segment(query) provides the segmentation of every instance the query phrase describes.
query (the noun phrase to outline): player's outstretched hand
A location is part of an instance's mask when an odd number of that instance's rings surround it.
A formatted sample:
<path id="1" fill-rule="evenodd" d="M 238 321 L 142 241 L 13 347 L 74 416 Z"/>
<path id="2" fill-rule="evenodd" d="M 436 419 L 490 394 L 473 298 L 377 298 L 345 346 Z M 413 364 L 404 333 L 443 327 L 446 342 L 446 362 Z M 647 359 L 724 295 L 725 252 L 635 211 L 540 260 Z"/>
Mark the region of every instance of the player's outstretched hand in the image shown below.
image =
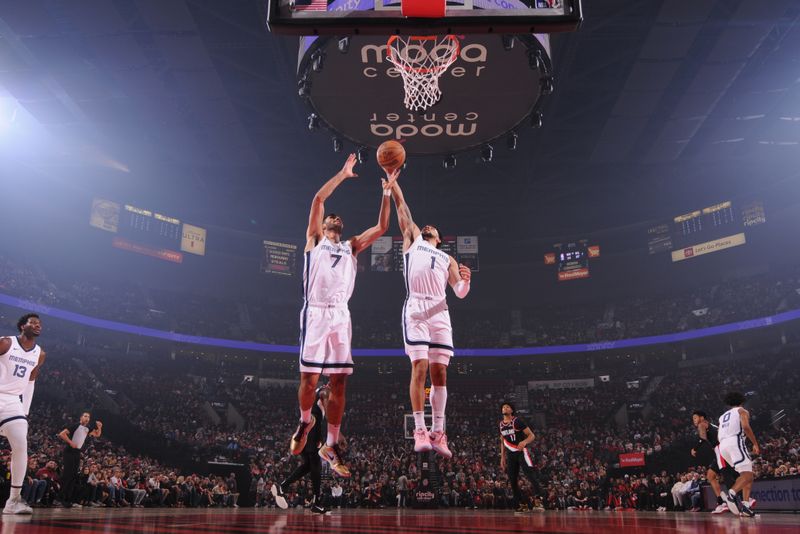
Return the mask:
<path id="1" fill-rule="evenodd" d="M 346 178 L 359 177 L 354 171 L 354 167 L 357 162 L 357 158 L 355 154 L 351 153 L 348 157 L 340 173 Z"/>
<path id="2" fill-rule="evenodd" d="M 386 174 L 386 178 L 381 178 L 382 187 L 384 191 L 390 190 L 396 182 L 400 174 L 400 169 L 397 169 L 391 172 L 387 171 Z"/>
<path id="3" fill-rule="evenodd" d="M 459 274 L 462 280 L 466 282 L 470 282 L 471 278 L 471 269 L 463 264 L 459 264 Z"/>

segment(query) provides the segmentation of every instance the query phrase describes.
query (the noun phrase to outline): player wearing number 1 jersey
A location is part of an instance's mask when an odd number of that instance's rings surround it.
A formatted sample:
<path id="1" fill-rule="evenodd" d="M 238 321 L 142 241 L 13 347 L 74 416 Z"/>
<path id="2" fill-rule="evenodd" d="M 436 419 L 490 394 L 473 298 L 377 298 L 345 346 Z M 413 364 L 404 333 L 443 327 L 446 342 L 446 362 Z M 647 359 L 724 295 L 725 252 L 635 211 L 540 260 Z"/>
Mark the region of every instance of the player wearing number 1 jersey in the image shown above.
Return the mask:
<path id="1" fill-rule="evenodd" d="M 431 225 L 426 225 L 420 230 L 414 222 L 399 185 L 396 181 L 399 170 L 387 175 L 389 182 L 394 182 L 392 188 L 399 224 L 403 237 L 404 272 L 407 296 L 404 304 L 402 322 L 405 350 L 411 360 L 412 368 L 409 390 L 415 424 L 415 452 L 434 451 L 447 458 L 451 457 L 444 426 L 447 395 L 446 379 L 448 362 L 453 354 L 452 328 L 446 298 L 446 287 L 449 283 L 457 297 L 465 298 L 470 288 L 471 271 L 467 266 L 457 264 L 456 260 L 440 250 L 441 240 L 438 229 Z M 433 413 L 433 426 L 429 434 L 424 421 L 425 385 L 429 371 L 431 379 L 430 400 Z"/>
<path id="2" fill-rule="evenodd" d="M 385 233 L 389 226 L 391 182 L 385 181 L 378 223 L 360 234 L 347 240 L 342 240 L 343 221 L 337 214 L 325 214 L 324 203 L 339 185 L 348 178 L 358 177 L 353 171 L 356 161 L 355 155 L 351 154 L 341 170 L 323 185 L 312 200 L 306 237 L 304 275 L 304 303 L 301 313 L 300 366 L 300 384 L 298 392 L 301 420 L 291 439 L 290 448 L 292 454 L 300 454 L 305 447 L 308 434 L 317 422 L 311 413 L 315 397 L 315 391 L 320 374 L 330 375 L 330 395 L 327 412 L 327 436 L 318 454 L 330 464 L 333 471 L 340 476 L 349 477 L 350 471 L 340 458 L 337 446 L 342 418 L 344 412 L 346 377 L 354 371 L 351 350 L 351 322 L 347 304 L 353 292 L 357 268 L 357 255 Z"/>
<path id="3" fill-rule="evenodd" d="M 27 445 L 28 422 L 27 415 L 33 392 L 34 382 L 46 357 L 45 352 L 36 344 L 36 339 L 41 333 L 41 321 L 37 314 L 27 314 L 18 319 L 17 326 L 20 336 L 0 338 L 0 434 L 8 439 L 11 450 L 11 484 L 10 495 L 3 510 L 3 514 L 31 514 L 32 510 L 21 497 L 21 490 L 25 477 L 28 462 Z"/>

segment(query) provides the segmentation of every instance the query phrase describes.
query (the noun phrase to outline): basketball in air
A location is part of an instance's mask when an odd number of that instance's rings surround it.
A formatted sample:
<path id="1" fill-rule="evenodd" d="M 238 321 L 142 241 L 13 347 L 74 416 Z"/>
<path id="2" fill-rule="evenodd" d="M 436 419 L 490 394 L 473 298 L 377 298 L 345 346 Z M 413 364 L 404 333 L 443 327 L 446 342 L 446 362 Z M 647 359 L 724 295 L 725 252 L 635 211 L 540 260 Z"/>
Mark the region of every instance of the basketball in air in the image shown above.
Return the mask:
<path id="1" fill-rule="evenodd" d="M 402 167 L 405 161 L 406 156 L 405 151 L 401 143 L 392 140 L 382 143 L 377 150 L 377 160 L 380 167 L 390 172 Z"/>

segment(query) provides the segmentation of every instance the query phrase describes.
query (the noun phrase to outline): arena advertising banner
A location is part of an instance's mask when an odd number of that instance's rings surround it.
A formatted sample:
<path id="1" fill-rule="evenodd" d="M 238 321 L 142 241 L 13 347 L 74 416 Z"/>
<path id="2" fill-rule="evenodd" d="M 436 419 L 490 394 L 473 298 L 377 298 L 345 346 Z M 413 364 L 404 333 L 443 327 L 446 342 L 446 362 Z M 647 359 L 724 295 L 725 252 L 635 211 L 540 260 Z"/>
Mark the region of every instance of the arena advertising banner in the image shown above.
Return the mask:
<path id="1" fill-rule="evenodd" d="M 625 453 L 619 455 L 619 464 L 620 468 L 636 467 L 640 467 L 645 465 L 645 454 L 642 452 L 635 453 Z"/>
<path id="2" fill-rule="evenodd" d="M 678 250 L 672 251 L 672 261 L 675 262 L 681 261 L 706 254 L 746 244 L 745 233 L 739 233 L 733 235 L 694 245 Z"/>
<path id="3" fill-rule="evenodd" d="M 297 246 L 293 244 L 264 240 L 263 243 L 263 252 L 261 266 L 261 272 L 268 274 L 277 274 L 287 276 L 291 276 L 295 275 Z"/>
<path id="4" fill-rule="evenodd" d="M 387 272 L 394 270 L 395 256 L 393 248 L 393 238 L 390 236 L 381 236 L 371 245 L 371 254 L 370 271 Z"/>
<path id="5" fill-rule="evenodd" d="M 119 225 L 120 205 L 112 201 L 100 198 L 93 198 L 90 216 L 90 226 L 109 232 L 117 233 Z"/>
<path id="6" fill-rule="evenodd" d="M 474 272 L 479 272 L 478 236 L 458 236 L 456 248 L 457 252 L 456 258 L 459 264 L 463 264 L 468 267 Z"/>
<path id="7" fill-rule="evenodd" d="M 528 381 L 528 389 L 531 390 L 558 389 L 568 389 L 593 388 L 595 384 L 593 378 L 589 378 L 585 379 L 553 380 Z"/>
<path id="8" fill-rule="evenodd" d="M 188 224 L 184 223 L 182 231 L 181 247 L 181 251 L 197 255 L 204 256 L 205 254 L 206 238 L 206 229 Z"/>
<path id="9" fill-rule="evenodd" d="M 800 511 L 800 477 L 790 477 L 763 479 L 755 479 L 750 496 L 757 500 L 757 510 L 796 511 Z M 704 503 L 707 509 L 713 509 L 716 505 L 716 499 L 710 486 L 705 486 L 703 490 Z"/>
<path id="10" fill-rule="evenodd" d="M 182 263 L 183 259 L 183 255 L 179 252 L 161 248 L 156 248 L 132 242 L 120 237 L 115 237 L 112 241 L 112 246 L 119 249 L 128 251 L 175 263 Z"/>

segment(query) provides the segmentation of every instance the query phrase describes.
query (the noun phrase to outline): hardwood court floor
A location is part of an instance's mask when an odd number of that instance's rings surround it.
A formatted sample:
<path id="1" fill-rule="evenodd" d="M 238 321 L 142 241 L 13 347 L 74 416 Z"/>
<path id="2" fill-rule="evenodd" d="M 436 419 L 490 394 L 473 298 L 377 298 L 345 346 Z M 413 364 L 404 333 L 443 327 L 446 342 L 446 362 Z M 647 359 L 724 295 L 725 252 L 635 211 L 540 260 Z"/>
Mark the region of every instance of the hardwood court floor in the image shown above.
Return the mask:
<path id="1" fill-rule="evenodd" d="M 389 509 L 381 510 L 335 510 L 331 515 L 319 516 L 303 511 L 283 511 L 272 509 L 243 509 L 238 510 L 148 509 L 91 509 L 81 510 L 37 509 L 32 517 L 16 516 L 3 516 L 1 534 L 39 533 L 44 534 L 77 532 L 128 533 L 138 532 L 183 534 L 204 533 L 331 533 L 348 532 L 362 534 L 393 532 L 408 534 L 431 532 L 446 534 L 549 532 L 598 534 L 657 533 L 763 533 L 776 534 L 800 532 L 800 515 L 762 513 L 755 518 L 739 518 L 726 514 L 716 516 L 706 513 L 565 512 L 550 512 L 520 515 L 502 511 L 470 511 L 458 510 L 418 511 Z"/>

